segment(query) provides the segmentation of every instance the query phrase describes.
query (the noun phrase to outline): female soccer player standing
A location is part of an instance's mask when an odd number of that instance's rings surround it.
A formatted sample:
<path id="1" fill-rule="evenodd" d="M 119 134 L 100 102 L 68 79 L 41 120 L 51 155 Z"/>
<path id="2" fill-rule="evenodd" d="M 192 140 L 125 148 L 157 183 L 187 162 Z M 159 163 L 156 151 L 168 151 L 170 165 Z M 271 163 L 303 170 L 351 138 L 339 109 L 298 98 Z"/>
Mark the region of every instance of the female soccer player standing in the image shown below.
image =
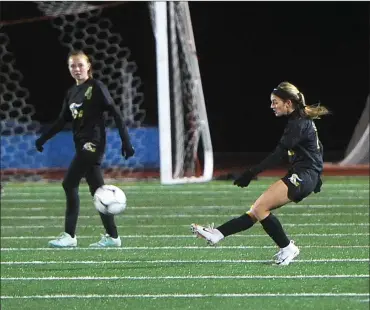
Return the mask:
<path id="1" fill-rule="evenodd" d="M 277 117 L 288 116 L 288 122 L 276 149 L 265 159 L 259 164 L 247 170 L 238 178 L 234 181 L 234 185 L 241 187 L 247 187 L 253 178 L 262 171 L 277 164 L 287 155 L 291 166 L 287 174 L 282 178 L 274 183 L 257 199 L 248 212 L 223 224 L 217 228 L 201 226 L 197 224 L 191 224 L 191 229 L 194 234 L 207 240 L 209 244 L 214 245 L 227 236 L 249 229 L 258 221 L 266 232 L 281 249 L 275 256 L 277 265 L 288 265 L 299 253 L 299 249 L 286 235 L 279 220 L 270 212 L 292 201 L 297 203 L 313 192 L 319 192 L 322 184 L 320 176 L 323 169 L 323 148 L 317 134 L 317 130 L 313 120 L 330 112 L 323 106 L 307 106 L 303 94 L 293 85 L 287 82 L 282 82 L 271 92 L 271 107 Z"/>
<path id="2" fill-rule="evenodd" d="M 67 121 L 72 120 L 73 136 L 76 152 L 62 183 L 66 196 L 65 230 L 57 239 L 49 241 L 49 247 L 77 247 L 77 239 L 75 233 L 80 205 L 78 189 L 81 179 L 85 176 L 91 195 L 95 193 L 96 189 L 104 184 L 101 168 L 101 161 L 104 154 L 106 138 L 103 113 L 108 110 L 113 116 L 122 141 L 122 155 L 127 159 L 134 155 L 134 149 L 131 144 L 127 129 L 117 108 L 105 85 L 100 81 L 93 79 L 91 63 L 87 55 L 81 51 L 76 51 L 69 54 L 68 61 L 68 67 L 71 75 L 77 83 L 67 91 L 60 115 L 57 120 L 47 132 L 42 134 L 35 142 L 37 150 L 42 152 L 44 144 L 57 133 L 62 130 Z M 113 215 L 100 214 L 106 233 L 99 242 L 91 244 L 92 247 L 121 247 L 121 243 Z"/>

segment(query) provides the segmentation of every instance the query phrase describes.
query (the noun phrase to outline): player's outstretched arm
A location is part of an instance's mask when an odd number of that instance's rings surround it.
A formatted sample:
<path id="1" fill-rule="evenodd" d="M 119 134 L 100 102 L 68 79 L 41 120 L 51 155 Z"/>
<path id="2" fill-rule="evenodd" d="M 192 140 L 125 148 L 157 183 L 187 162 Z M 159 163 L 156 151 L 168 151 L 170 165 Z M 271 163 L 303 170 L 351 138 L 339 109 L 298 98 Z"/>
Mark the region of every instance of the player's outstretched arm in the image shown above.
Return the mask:
<path id="1" fill-rule="evenodd" d="M 253 179 L 254 179 L 256 175 L 265 170 L 273 167 L 280 163 L 283 159 L 286 153 L 286 150 L 279 144 L 274 151 L 270 154 L 260 163 L 248 169 L 240 176 L 234 181 L 234 185 L 236 185 L 239 187 L 247 187 L 252 180 Z"/>
<path id="2" fill-rule="evenodd" d="M 119 110 L 114 103 L 114 101 L 105 85 L 98 81 L 97 85 L 99 86 L 98 89 L 100 92 L 102 100 L 106 110 L 113 116 L 116 126 L 119 132 L 120 137 L 122 142 L 122 155 L 126 160 L 134 155 L 135 151 L 131 143 L 127 128 L 127 127 Z"/>
<path id="3" fill-rule="evenodd" d="M 280 144 L 279 144 L 272 153 L 271 153 L 260 163 L 250 168 L 250 169 L 254 176 L 255 176 L 263 171 L 267 169 L 272 168 L 281 163 L 287 152 L 287 150 Z"/>
<path id="4" fill-rule="evenodd" d="M 109 108 L 108 108 L 115 121 L 116 127 L 118 128 L 119 134 L 121 138 L 122 144 L 122 155 L 127 159 L 133 156 L 135 152 L 135 151 L 131 143 L 127 128 L 127 127 L 124 122 L 120 112 L 116 106 L 110 103 Z"/>
<path id="5" fill-rule="evenodd" d="M 64 102 L 62 110 L 58 118 L 49 129 L 49 130 L 42 134 L 41 135 L 35 142 L 36 149 L 40 152 L 44 151 L 43 150 L 43 145 L 50 139 L 63 129 L 66 122 L 65 117 L 65 104 Z"/>

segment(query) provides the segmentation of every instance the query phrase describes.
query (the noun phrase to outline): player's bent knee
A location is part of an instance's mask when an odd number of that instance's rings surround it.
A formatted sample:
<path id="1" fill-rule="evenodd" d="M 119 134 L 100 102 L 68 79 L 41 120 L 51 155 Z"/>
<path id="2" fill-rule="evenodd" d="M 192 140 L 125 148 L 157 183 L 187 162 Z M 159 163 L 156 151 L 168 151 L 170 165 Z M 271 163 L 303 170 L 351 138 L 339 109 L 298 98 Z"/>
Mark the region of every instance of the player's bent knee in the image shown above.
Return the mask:
<path id="1" fill-rule="evenodd" d="M 262 220 L 266 217 L 267 217 L 270 212 L 270 208 L 266 205 L 262 204 L 254 204 L 250 211 L 253 215 L 253 216 L 257 221 L 261 221 Z"/>
<path id="2" fill-rule="evenodd" d="M 258 221 L 255 215 L 254 214 L 252 208 L 253 210 L 253 204 L 250 209 L 251 210 L 249 210 L 245 213 L 250 216 L 254 222 L 257 222 Z"/>

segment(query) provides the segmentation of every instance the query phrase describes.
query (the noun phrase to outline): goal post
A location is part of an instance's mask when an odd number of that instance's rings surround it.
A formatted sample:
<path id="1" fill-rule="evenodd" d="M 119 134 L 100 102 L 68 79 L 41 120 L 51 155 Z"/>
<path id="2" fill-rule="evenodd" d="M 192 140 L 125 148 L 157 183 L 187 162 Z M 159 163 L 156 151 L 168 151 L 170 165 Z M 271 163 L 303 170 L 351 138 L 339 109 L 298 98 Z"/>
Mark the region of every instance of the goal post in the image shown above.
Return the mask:
<path id="1" fill-rule="evenodd" d="M 171 107 L 170 102 L 170 82 L 169 61 L 167 27 L 167 6 L 166 2 L 156 2 L 154 5 L 154 25 L 153 25 L 156 43 L 157 85 L 158 110 L 159 124 L 160 165 L 160 172 L 161 182 L 165 184 L 172 180 L 172 154 L 171 131 L 171 116 L 170 111 Z"/>
<path id="2" fill-rule="evenodd" d="M 162 184 L 174 184 L 192 182 L 206 182 L 212 180 L 213 170 L 213 152 L 202 87 L 189 8 L 187 2 L 155 2 L 154 7 L 157 62 L 157 73 L 160 152 L 160 172 Z M 180 69 L 174 64 L 180 64 L 182 60 L 188 67 L 190 77 L 188 94 L 184 94 L 181 85 L 181 77 L 176 70 Z M 196 175 L 199 145 L 200 140 L 203 144 L 203 170 L 200 175 Z M 188 100 L 187 104 L 192 116 L 184 115 L 183 100 Z M 179 49 L 183 49 L 184 59 L 180 59 Z M 171 108 L 175 114 L 175 118 L 171 118 Z M 171 84 L 172 86 L 172 106 L 171 103 Z M 176 145 L 172 149 L 172 140 Z M 191 124 L 183 124 L 184 120 Z M 172 67 L 172 83 L 171 82 L 171 67 Z M 179 41 L 183 46 L 177 46 Z M 170 64 L 170 54 L 172 61 L 172 66 Z M 185 132 L 186 125 L 189 131 Z M 187 134 L 189 139 L 185 140 Z M 167 35 L 170 34 L 170 41 Z"/>
<path id="3" fill-rule="evenodd" d="M 156 65 L 149 83 L 156 86 L 158 117 L 157 124 L 153 123 L 153 118 L 147 123 L 146 94 L 143 90 L 143 81 L 138 63 L 135 61 L 137 46 L 132 49 L 123 38 L 127 28 L 121 27 L 120 16 L 129 16 L 128 11 L 143 3 L 129 3 L 121 2 L 95 5 L 84 1 L 75 2 L 63 1 L 58 2 L 38 1 L 32 2 L 42 15 L 22 20 L 3 20 L 0 29 L 1 90 L 0 94 L 1 138 L 1 175 L 3 179 L 10 180 L 35 181 L 47 178 L 60 178 L 72 159 L 74 149 L 70 130 L 63 131 L 47 143 L 43 153 L 37 153 L 34 147 L 34 140 L 48 124 L 41 124 L 38 120 L 40 105 L 35 104 L 34 88 L 28 86 L 31 80 L 38 80 L 37 72 L 19 67 L 17 62 L 25 63 L 25 56 L 19 53 L 21 42 L 17 42 L 18 54 L 13 52 L 13 42 L 28 29 L 39 29 L 36 24 L 41 22 L 43 27 L 53 29 L 48 31 L 55 41 L 67 51 L 81 49 L 91 57 L 94 77 L 106 84 L 112 96 L 125 118 L 136 152 L 135 156 L 127 161 L 121 157 L 119 136 L 112 117 L 107 116 L 107 144 L 105 156 L 102 163 L 106 178 L 121 179 L 160 176 L 161 184 L 173 184 L 211 181 L 213 172 L 213 152 L 196 51 L 189 9 L 187 2 L 148 2 L 148 13 L 152 27 L 151 34 L 154 38 L 154 52 L 149 48 L 147 57 L 153 60 Z M 48 45 L 47 41 L 41 44 L 34 44 L 29 52 L 34 55 L 43 54 Z M 136 30 L 144 28 L 135 24 L 136 20 L 130 18 L 129 27 Z M 47 107 L 41 105 L 44 115 L 48 114 Z M 65 58 L 53 60 L 65 62 Z M 24 50 L 31 48 L 25 43 Z M 61 104 L 63 98 L 58 98 Z"/>

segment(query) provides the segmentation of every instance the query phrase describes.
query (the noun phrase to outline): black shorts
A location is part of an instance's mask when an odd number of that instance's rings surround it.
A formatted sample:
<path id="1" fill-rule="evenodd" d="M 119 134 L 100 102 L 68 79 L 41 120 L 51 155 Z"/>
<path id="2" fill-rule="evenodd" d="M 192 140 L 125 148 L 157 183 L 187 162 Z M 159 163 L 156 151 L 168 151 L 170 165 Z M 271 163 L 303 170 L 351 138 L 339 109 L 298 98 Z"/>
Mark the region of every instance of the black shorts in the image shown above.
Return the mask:
<path id="1" fill-rule="evenodd" d="M 287 185 L 288 189 L 288 197 L 292 202 L 298 203 L 309 195 L 313 192 L 319 192 L 321 187 L 321 182 L 320 175 L 317 171 L 306 169 L 308 170 L 294 171 L 289 171 L 281 180 Z"/>

